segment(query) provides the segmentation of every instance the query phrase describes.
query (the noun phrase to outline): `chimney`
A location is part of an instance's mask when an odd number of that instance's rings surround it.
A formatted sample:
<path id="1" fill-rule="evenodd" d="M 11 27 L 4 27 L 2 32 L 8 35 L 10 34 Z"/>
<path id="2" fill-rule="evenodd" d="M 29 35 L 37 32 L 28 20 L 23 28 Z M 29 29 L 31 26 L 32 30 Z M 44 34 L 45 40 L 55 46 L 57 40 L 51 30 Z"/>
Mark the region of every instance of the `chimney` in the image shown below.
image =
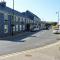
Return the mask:
<path id="1" fill-rule="evenodd" d="M 6 7 L 6 2 L 5 1 L 1 1 L 0 4 L 2 7 Z"/>

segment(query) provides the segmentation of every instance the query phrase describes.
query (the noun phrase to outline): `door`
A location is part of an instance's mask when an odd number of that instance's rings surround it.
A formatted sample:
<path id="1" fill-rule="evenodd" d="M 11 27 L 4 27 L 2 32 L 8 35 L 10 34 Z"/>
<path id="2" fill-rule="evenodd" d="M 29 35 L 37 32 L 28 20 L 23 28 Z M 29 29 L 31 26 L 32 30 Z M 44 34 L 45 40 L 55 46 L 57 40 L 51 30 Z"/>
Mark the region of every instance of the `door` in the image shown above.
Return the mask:
<path id="1" fill-rule="evenodd" d="M 26 31 L 30 31 L 30 24 L 26 24 Z"/>
<path id="2" fill-rule="evenodd" d="M 0 36 L 4 35 L 4 14 L 2 13 L 0 13 Z"/>
<path id="3" fill-rule="evenodd" d="M 11 34 L 12 32 L 12 16 L 10 15 L 8 15 L 8 33 Z"/>

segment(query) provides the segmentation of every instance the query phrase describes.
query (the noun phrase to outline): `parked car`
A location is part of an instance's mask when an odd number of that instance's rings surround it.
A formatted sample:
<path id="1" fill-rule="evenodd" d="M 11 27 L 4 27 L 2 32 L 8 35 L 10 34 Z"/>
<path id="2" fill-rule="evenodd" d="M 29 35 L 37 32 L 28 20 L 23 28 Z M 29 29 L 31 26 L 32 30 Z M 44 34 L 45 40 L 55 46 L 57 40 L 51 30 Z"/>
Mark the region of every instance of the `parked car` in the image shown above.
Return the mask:
<path id="1" fill-rule="evenodd" d="M 35 27 L 31 29 L 31 32 L 34 32 L 39 31 L 39 27 Z"/>
<path id="2" fill-rule="evenodd" d="M 54 29 L 53 32 L 55 34 L 60 34 L 60 29 Z"/>

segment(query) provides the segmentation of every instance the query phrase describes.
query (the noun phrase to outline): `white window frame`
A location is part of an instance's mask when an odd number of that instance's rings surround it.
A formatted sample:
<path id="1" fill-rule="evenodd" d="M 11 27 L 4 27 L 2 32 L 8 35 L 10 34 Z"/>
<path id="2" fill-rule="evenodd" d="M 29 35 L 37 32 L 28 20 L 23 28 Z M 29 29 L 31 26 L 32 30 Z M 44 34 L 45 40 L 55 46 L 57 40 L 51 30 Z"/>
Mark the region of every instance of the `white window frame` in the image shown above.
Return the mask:
<path id="1" fill-rule="evenodd" d="M 5 13 L 4 16 L 4 20 L 8 20 L 8 14 Z"/>
<path id="2" fill-rule="evenodd" d="M 18 24 L 16 24 L 16 31 L 18 31 Z"/>
<path id="3" fill-rule="evenodd" d="M 15 26 L 13 26 L 13 30 L 15 33 Z"/>
<path id="4" fill-rule="evenodd" d="M 8 33 L 8 25 L 4 25 L 4 33 Z"/>
<path id="5" fill-rule="evenodd" d="M 19 28 L 21 32 L 22 30 L 22 25 L 19 25 Z"/>
<path id="6" fill-rule="evenodd" d="M 16 16 L 16 22 L 18 22 L 18 16 Z"/>

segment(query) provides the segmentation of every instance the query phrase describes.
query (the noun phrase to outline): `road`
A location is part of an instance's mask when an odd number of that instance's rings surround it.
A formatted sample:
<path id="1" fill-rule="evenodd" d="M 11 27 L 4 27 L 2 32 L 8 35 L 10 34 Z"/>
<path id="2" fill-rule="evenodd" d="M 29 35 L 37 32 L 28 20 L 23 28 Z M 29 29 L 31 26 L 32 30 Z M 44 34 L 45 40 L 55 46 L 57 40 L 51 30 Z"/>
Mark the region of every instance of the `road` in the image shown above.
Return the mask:
<path id="1" fill-rule="evenodd" d="M 45 45 L 47 45 L 58 41 L 59 39 L 58 40 L 59 36 L 60 35 L 52 34 L 52 30 L 43 30 L 41 31 L 40 31 L 34 34 L 27 37 L 23 39 L 19 39 L 21 40 L 19 42 L 17 38 L 17 42 L 16 40 L 14 41 L 4 40 L 0 40 L 0 55 L 3 55 L 11 53 L 19 52 L 31 49 L 41 47 Z M 25 35 L 24 34 L 24 36 L 25 36 Z M 20 36 L 19 35 L 19 37 L 20 37 Z M 23 37 L 23 36 L 22 35 L 22 37 Z"/>

